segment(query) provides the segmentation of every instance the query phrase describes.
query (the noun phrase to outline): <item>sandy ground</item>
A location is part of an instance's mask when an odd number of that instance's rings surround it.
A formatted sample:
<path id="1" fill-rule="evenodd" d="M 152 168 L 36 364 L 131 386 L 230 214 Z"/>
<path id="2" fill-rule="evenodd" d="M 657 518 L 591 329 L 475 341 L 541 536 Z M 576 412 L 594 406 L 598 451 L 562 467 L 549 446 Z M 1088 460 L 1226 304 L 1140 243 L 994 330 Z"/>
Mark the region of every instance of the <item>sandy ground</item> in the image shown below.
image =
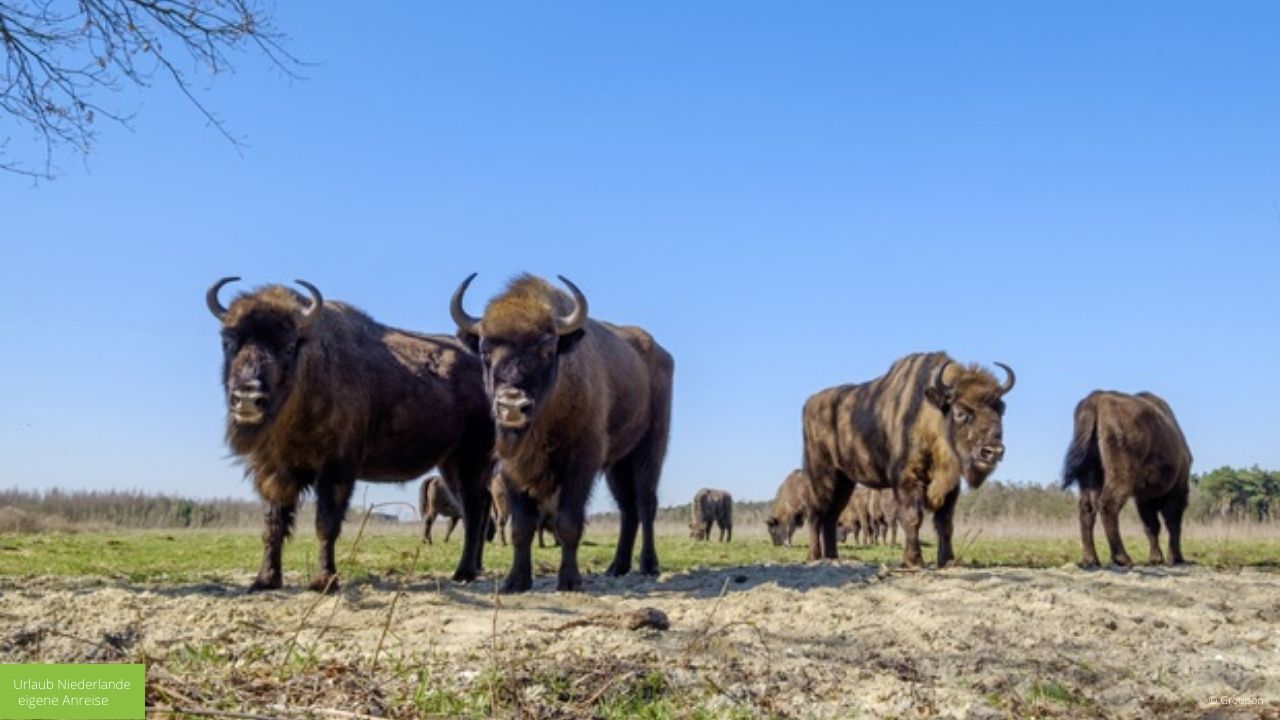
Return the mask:
<path id="1" fill-rule="evenodd" d="M 555 594 L 553 577 L 540 576 L 531 594 L 494 600 L 492 580 L 461 587 L 430 579 L 410 582 L 402 594 L 396 580 L 354 585 L 331 599 L 294 589 L 251 596 L 235 585 L 146 586 L 48 579 L 0 581 L 0 661 L 77 661 L 143 655 L 180 673 L 176 652 L 209 645 L 234 665 L 276 653 L 292 644 L 327 662 L 368 667 L 385 628 L 380 661 L 385 666 L 430 665 L 434 677 L 463 689 L 491 667 L 514 669 L 522 657 L 548 668 L 662 667 L 670 686 L 710 707 L 790 717 L 1277 717 L 1280 706 L 1280 573 L 1224 572 L 1198 568 L 1144 568 L 1128 571 L 957 569 L 904 572 L 845 562 L 690 571 L 652 579 L 588 577 L 586 594 Z M 622 629 L 614 619 L 642 608 L 657 608 L 668 617 L 670 629 Z M 533 700 L 547 689 L 528 679 L 521 690 Z M 1214 698 L 1229 698 L 1258 705 L 1216 705 Z"/>

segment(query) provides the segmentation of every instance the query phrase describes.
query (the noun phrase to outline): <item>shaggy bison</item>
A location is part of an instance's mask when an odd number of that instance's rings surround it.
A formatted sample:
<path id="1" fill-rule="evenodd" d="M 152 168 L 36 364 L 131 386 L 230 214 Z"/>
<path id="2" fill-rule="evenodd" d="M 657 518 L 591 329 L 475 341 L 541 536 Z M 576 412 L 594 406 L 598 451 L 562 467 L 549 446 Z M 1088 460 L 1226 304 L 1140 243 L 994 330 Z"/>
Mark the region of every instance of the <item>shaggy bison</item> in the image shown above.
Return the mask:
<path id="1" fill-rule="evenodd" d="M 493 523 L 490 527 L 488 534 L 488 541 L 494 541 L 495 532 L 502 545 L 507 546 L 506 527 L 510 519 L 510 505 L 508 501 L 507 482 L 503 479 L 500 469 L 496 469 L 492 477 L 490 489 L 493 500 L 491 518 Z M 544 532 L 551 531 L 554 545 L 559 546 L 559 542 L 555 535 L 555 515 L 553 498 L 550 508 L 540 507 L 537 534 L 539 548 L 546 548 Z"/>
<path id="2" fill-rule="evenodd" d="M 444 541 L 447 542 L 463 514 L 461 507 L 440 476 L 432 475 L 421 484 L 419 508 L 424 522 L 424 533 L 423 538 L 428 544 L 432 543 L 431 530 L 435 519 L 438 515 L 448 518 L 448 524 Z"/>
<path id="3" fill-rule="evenodd" d="M 539 505 L 556 497 L 556 531 L 562 548 L 557 587 L 564 592 L 583 588 L 576 557 L 585 519 L 585 506 L 596 475 L 604 471 L 620 511 L 620 529 L 616 553 L 606 573 L 616 576 L 630 572 L 637 526 L 643 529 L 640 572 L 655 575 L 659 568 L 653 535 L 658 483 L 668 441 L 674 365 L 671 356 L 644 330 L 589 319 L 587 297 L 567 279 L 560 278 L 572 293 L 572 298 L 541 279 L 527 274 L 513 279 L 503 293 L 490 301 L 481 319 L 466 314 L 462 299 L 475 274 L 463 281 L 452 297 L 451 310 L 460 338 L 481 355 L 484 382 L 496 427 L 495 450 L 510 488 L 514 551 L 513 565 L 501 588 L 503 592 L 522 592 L 532 588 L 531 540 L 538 521 Z"/>
<path id="4" fill-rule="evenodd" d="M 894 363 L 887 374 L 864 384 L 836 386 L 813 394 L 803 408 L 804 463 L 809 482 L 810 558 L 837 557 L 837 521 L 858 482 L 877 488 L 895 488 L 906 538 L 903 561 L 906 566 L 922 565 L 918 533 L 922 519 L 921 504 L 933 512 L 938 538 L 938 566 L 952 561 L 952 519 L 962 474 L 973 488 L 980 485 L 1003 457 L 1002 418 L 1005 408 L 1003 396 L 1011 390 L 1016 380 L 1012 369 L 997 363 L 1008 374 L 1004 383 L 976 365 L 960 366 L 942 352 L 910 355 Z"/>
<path id="5" fill-rule="evenodd" d="M 299 280 L 311 299 L 277 284 L 239 295 L 227 308 L 218 299 L 219 290 L 236 277 L 216 281 L 205 294 L 209 311 L 220 321 L 224 359 L 222 377 L 227 407 L 226 440 L 233 454 L 242 459 L 259 495 L 266 501 L 263 562 L 251 590 L 279 588 L 282 584 L 281 548 L 293 525 L 299 496 L 312 489 L 316 496 L 316 529 L 319 539 L 318 572 L 310 588 L 322 591 L 336 589 L 335 543 L 357 478 L 378 482 L 407 482 L 438 466 L 450 485 L 460 494 L 466 519 L 464 548 L 453 578 L 472 580 L 480 569 L 484 520 L 490 500 L 484 476 L 490 466 L 493 432 L 478 359 L 453 337 L 420 335 L 379 324 L 352 305 L 324 301 L 316 287 Z"/>
<path id="6" fill-rule="evenodd" d="M 778 490 L 766 523 L 771 540 L 775 546 L 791 546 L 794 533 L 796 529 L 803 526 L 808 504 L 806 498 L 809 490 L 807 478 L 802 470 L 797 469 L 788 474 Z"/>
<path id="7" fill-rule="evenodd" d="M 691 504 L 690 537 L 694 539 L 709 541 L 713 524 L 719 527 L 719 542 L 731 542 L 733 521 L 733 500 L 731 495 L 725 491 L 703 488 L 696 493 Z"/>
<path id="8" fill-rule="evenodd" d="M 1103 525 L 1114 564 L 1126 567 L 1133 564 L 1122 543 L 1118 520 L 1120 511 L 1130 496 L 1134 497 L 1150 547 L 1149 561 L 1156 565 L 1164 561 L 1158 540 L 1162 515 L 1169 534 L 1169 561 L 1174 564 L 1184 562 L 1180 542 L 1182 517 L 1188 501 L 1191 452 L 1170 406 L 1161 397 L 1146 391 L 1133 395 L 1117 392 L 1095 391 L 1082 400 L 1075 409 L 1073 438 L 1066 455 L 1063 473 L 1064 488 L 1077 483 L 1080 489 L 1079 510 L 1084 566 L 1099 565 L 1092 533 L 1097 513 L 1101 512 Z"/>

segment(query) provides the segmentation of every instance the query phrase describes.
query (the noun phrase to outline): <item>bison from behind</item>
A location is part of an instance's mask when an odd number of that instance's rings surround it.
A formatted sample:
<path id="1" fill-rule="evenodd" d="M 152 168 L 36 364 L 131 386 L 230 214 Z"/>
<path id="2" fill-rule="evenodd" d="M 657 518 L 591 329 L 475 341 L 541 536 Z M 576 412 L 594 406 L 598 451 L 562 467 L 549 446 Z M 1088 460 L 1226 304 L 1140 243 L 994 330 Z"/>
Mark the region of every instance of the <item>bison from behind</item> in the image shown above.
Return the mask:
<path id="1" fill-rule="evenodd" d="M 1075 409 L 1073 438 L 1066 455 L 1063 473 L 1064 488 L 1076 483 L 1080 488 L 1079 511 L 1084 566 L 1099 565 L 1093 538 L 1096 515 L 1100 512 L 1114 564 L 1124 566 L 1133 564 L 1120 539 L 1119 514 L 1129 497 L 1133 495 L 1149 544 L 1149 560 L 1153 565 L 1165 561 L 1159 545 L 1160 517 L 1164 519 L 1169 535 L 1169 563 L 1184 563 L 1181 547 L 1181 523 L 1188 501 L 1192 455 L 1180 427 L 1168 403 L 1154 393 L 1142 392 L 1133 395 L 1117 392 L 1095 391 L 1082 400 Z"/>

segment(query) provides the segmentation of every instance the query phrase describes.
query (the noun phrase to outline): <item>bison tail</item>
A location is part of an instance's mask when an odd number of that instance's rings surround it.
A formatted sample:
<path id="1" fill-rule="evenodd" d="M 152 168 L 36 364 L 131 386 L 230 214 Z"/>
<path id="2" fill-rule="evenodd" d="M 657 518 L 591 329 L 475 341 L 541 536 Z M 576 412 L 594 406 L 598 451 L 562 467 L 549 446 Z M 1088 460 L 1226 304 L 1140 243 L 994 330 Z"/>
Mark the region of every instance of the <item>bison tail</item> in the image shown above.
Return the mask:
<path id="1" fill-rule="evenodd" d="M 1065 457 L 1062 475 L 1062 486 L 1065 490 L 1075 483 L 1082 487 L 1093 484 L 1092 479 L 1100 474 L 1100 459 L 1098 455 L 1096 436 L 1097 415 L 1095 405 L 1087 400 L 1079 405 L 1076 410 L 1073 436 Z"/>

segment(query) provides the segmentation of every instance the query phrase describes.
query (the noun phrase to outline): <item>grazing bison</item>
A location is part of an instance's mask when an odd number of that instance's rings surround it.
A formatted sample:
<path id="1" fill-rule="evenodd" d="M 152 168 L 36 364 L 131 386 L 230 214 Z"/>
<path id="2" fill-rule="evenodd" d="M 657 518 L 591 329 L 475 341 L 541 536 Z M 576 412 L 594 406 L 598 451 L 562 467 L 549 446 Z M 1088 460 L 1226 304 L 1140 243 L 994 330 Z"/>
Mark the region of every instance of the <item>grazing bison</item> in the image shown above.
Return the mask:
<path id="1" fill-rule="evenodd" d="M 704 489 L 699 490 L 694 496 L 691 505 L 690 538 L 705 541 L 709 540 L 713 523 L 719 527 L 719 542 L 731 542 L 733 521 L 733 498 L 727 491 Z"/>
<path id="2" fill-rule="evenodd" d="M 513 279 L 503 293 L 489 302 L 482 318 L 471 317 L 463 308 L 463 296 L 475 274 L 463 281 L 452 298 L 451 311 L 461 338 L 480 354 L 497 433 L 495 449 L 510 488 L 514 551 L 513 565 L 501 588 L 503 592 L 523 592 L 533 586 L 530 547 L 541 504 L 556 501 L 556 533 L 562 546 L 557 588 L 567 592 L 583 588 L 576 558 L 585 519 L 585 506 L 596 475 L 604 472 L 620 510 L 620 532 L 615 556 L 606 573 L 617 577 L 630 571 L 637 526 L 643 528 L 640 571 L 648 575 L 659 572 L 652 528 L 657 506 L 657 488 L 668 441 L 674 365 L 672 358 L 645 330 L 589 320 L 587 298 L 571 282 L 561 277 L 573 297 L 528 274 Z"/>
<path id="3" fill-rule="evenodd" d="M 803 471 L 798 469 L 788 474 L 778 490 L 766 523 L 772 541 L 775 546 L 785 545 L 790 547 L 795 530 L 803 526 L 808 504 L 806 499 L 809 482 Z"/>
<path id="4" fill-rule="evenodd" d="M 835 386 L 812 395 L 805 403 L 803 413 L 804 460 L 809 482 L 810 558 L 837 557 L 836 524 L 857 483 L 877 488 L 895 488 L 906 537 L 903 562 L 908 566 L 922 565 L 919 537 L 923 506 L 933 511 L 938 540 L 938 566 L 952 561 L 952 519 L 962 474 L 973 488 L 980 485 L 1003 457 L 1002 421 L 1005 405 L 1002 398 L 1015 385 L 1014 371 L 999 363 L 1008 375 L 1004 383 L 976 365 L 960 366 L 943 353 L 913 354 L 894 363 L 887 374 L 864 384 Z"/>
<path id="5" fill-rule="evenodd" d="M 422 484 L 420 491 L 420 512 L 424 521 L 424 542 L 432 544 L 431 529 L 435 519 L 439 514 L 449 519 L 444 541 L 447 542 L 463 514 L 462 508 L 441 477 L 433 475 L 427 478 Z"/>
<path id="6" fill-rule="evenodd" d="M 500 469 L 496 469 L 492 477 L 490 489 L 493 500 L 491 518 L 493 523 L 488 530 L 488 540 L 493 541 L 496 533 L 502 545 L 507 546 L 506 526 L 510 518 L 510 506 L 507 495 L 507 482 L 503 479 Z M 560 543 L 555 534 L 554 498 L 549 507 L 540 507 L 537 534 L 539 548 L 545 548 L 544 531 L 552 532 L 553 542 L 558 547 Z"/>
<path id="7" fill-rule="evenodd" d="M 222 376 L 227 406 L 226 440 L 233 454 L 242 459 L 259 495 L 266 501 L 263 562 L 250 590 L 279 588 L 282 584 L 281 548 L 292 527 L 300 495 L 311 489 L 316 495 L 316 529 L 319 539 L 318 572 L 310 588 L 322 591 L 337 588 L 334 546 L 357 478 L 378 482 L 408 482 L 437 466 L 462 501 L 466 520 L 464 549 L 453 578 L 462 581 L 474 579 L 481 565 L 482 534 L 490 497 L 483 477 L 491 463 L 493 432 L 478 359 L 453 337 L 421 335 L 382 325 L 352 306 L 324 300 L 316 287 L 299 280 L 311 299 L 277 284 L 239 295 L 227 308 L 217 299 L 220 288 L 238 278 L 222 278 L 209 287 L 206 299 L 209 310 L 220 321 L 224 357 Z"/>
<path id="8" fill-rule="evenodd" d="M 1084 566 L 1099 565 L 1092 534 L 1096 517 L 1100 511 L 1114 564 L 1126 567 L 1133 564 L 1122 543 L 1118 520 L 1120 511 L 1130 496 L 1134 497 L 1150 547 L 1150 563 L 1159 565 L 1164 559 L 1158 541 L 1162 515 L 1169 534 L 1169 561 L 1173 564 L 1184 563 L 1180 542 L 1182 517 L 1188 501 L 1191 452 L 1170 406 L 1160 397 L 1146 391 L 1133 395 L 1117 392 L 1095 391 L 1082 400 L 1075 409 L 1073 438 L 1066 455 L 1063 474 L 1064 488 L 1077 483 L 1080 489 L 1079 510 Z"/>

